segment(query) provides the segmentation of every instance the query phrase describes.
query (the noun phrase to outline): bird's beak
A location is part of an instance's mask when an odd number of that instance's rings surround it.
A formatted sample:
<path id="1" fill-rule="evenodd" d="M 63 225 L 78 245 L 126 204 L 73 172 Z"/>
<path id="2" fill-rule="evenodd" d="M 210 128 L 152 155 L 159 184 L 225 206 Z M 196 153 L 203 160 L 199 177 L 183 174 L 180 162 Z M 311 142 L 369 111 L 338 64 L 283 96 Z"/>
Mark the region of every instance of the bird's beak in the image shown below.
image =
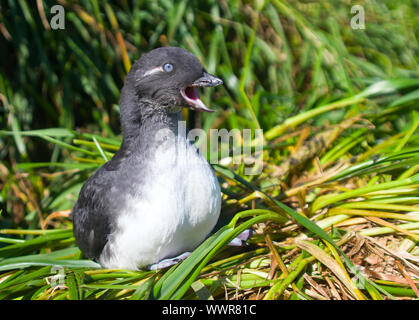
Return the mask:
<path id="1" fill-rule="evenodd" d="M 187 102 L 191 109 L 208 112 L 213 112 L 215 111 L 209 108 L 201 101 L 199 97 L 199 93 L 197 87 L 211 87 L 218 86 L 224 82 L 219 78 L 206 72 L 204 72 L 202 77 L 196 80 L 190 85 L 180 91 L 183 98 Z"/>
<path id="2" fill-rule="evenodd" d="M 192 83 L 192 86 L 205 87 L 214 87 L 223 84 L 223 81 L 219 78 L 206 72 L 204 72 L 202 77 L 196 80 Z"/>

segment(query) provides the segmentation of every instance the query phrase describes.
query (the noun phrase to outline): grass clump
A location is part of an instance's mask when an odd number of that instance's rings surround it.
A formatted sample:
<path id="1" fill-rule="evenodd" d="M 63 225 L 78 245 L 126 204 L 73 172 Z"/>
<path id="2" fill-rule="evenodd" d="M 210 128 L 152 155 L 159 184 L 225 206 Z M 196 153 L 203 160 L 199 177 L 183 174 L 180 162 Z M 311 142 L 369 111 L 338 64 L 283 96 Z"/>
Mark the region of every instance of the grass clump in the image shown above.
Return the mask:
<path id="1" fill-rule="evenodd" d="M 366 30 L 350 29 L 350 6 L 332 1 L 314 3 L 274 0 L 254 4 L 242 1 L 170 2 L 121 1 L 117 6 L 109 2 L 60 0 L 66 11 L 66 31 L 48 30 L 50 1 L 39 1 L 37 6 L 21 1 L 0 4 L 0 43 L 5 50 L 0 51 L 0 160 L 0 199 L 2 210 L 0 221 L 0 299 L 355 299 L 414 299 L 419 297 L 419 209 L 419 110 L 419 81 L 416 2 L 364 1 Z M 263 153 L 252 153 L 250 158 L 256 161 L 263 155 L 262 174 L 245 175 L 246 165 L 228 157 L 213 165 L 223 191 L 222 217 L 227 222 L 183 262 L 167 270 L 152 271 L 105 270 L 95 263 L 84 259 L 75 244 L 68 215 L 82 185 L 89 175 L 120 147 L 118 91 L 130 64 L 144 52 L 161 45 L 183 46 L 199 57 L 207 69 L 225 79 L 225 86 L 203 96 L 219 112 L 205 115 L 184 111 L 189 124 L 208 130 L 215 128 L 261 128 L 265 132 Z M 224 245 L 249 226 L 256 230 L 247 247 L 236 249 Z"/>

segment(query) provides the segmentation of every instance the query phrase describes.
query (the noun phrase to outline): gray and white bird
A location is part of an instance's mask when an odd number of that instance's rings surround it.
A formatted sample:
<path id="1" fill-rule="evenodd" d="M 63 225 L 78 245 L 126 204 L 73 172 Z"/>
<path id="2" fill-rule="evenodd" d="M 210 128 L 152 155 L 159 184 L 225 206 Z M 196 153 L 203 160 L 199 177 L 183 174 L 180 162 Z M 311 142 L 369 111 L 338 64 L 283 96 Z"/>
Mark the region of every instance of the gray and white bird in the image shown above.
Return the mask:
<path id="1" fill-rule="evenodd" d="M 212 111 L 200 100 L 197 87 L 212 87 L 222 84 L 222 80 L 206 72 L 197 58 L 185 49 L 173 47 L 163 47 L 151 51 L 140 58 L 132 67 L 125 80 L 120 99 L 120 110 L 123 141 L 119 151 L 86 181 L 72 210 L 76 243 L 86 257 L 96 260 L 105 268 L 130 269 L 146 268 L 155 269 L 168 266 L 180 260 L 202 242 L 214 227 L 219 217 L 221 202 L 220 188 L 216 177 L 211 167 L 184 134 L 179 134 L 179 123 L 182 119 L 181 106 L 202 111 Z"/>

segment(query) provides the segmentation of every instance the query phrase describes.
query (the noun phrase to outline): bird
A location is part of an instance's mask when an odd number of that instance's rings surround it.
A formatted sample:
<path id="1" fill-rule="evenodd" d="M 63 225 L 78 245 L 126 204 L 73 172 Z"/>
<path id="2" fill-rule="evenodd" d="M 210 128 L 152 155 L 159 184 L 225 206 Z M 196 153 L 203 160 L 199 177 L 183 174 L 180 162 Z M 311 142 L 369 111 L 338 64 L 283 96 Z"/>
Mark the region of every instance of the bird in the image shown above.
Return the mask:
<path id="1" fill-rule="evenodd" d="M 158 269 L 170 266 L 181 261 L 208 236 L 219 218 L 221 207 L 221 193 L 217 178 L 210 164 L 181 131 L 183 107 L 206 112 L 214 112 L 200 100 L 198 87 L 214 87 L 224 83 L 221 79 L 207 72 L 196 56 L 183 48 L 175 47 L 161 47 L 144 54 L 134 63 L 126 76 L 120 97 L 120 118 L 122 133 L 122 142 L 120 148 L 111 159 L 96 170 L 85 182 L 72 209 L 73 229 L 76 243 L 85 257 L 96 261 L 105 269 Z"/>

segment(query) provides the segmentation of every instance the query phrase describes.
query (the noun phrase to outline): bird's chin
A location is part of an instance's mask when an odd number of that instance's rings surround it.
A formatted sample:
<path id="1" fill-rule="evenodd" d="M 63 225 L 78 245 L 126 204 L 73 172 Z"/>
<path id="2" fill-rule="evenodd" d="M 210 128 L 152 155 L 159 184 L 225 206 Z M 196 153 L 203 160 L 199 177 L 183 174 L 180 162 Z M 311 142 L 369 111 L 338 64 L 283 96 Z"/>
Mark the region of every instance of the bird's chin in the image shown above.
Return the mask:
<path id="1" fill-rule="evenodd" d="M 199 94 L 198 90 L 196 86 L 187 86 L 187 87 L 180 90 L 181 95 L 187 104 L 190 109 L 195 110 L 207 112 L 213 112 L 216 110 L 213 110 L 207 107 L 202 101 L 199 96 Z"/>
<path id="2" fill-rule="evenodd" d="M 174 106 L 170 106 L 167 110 L 168 113 L 177 113 L 181 111 L 182 110 L 182 106 L 180 105 L 176 105 Z"/>

